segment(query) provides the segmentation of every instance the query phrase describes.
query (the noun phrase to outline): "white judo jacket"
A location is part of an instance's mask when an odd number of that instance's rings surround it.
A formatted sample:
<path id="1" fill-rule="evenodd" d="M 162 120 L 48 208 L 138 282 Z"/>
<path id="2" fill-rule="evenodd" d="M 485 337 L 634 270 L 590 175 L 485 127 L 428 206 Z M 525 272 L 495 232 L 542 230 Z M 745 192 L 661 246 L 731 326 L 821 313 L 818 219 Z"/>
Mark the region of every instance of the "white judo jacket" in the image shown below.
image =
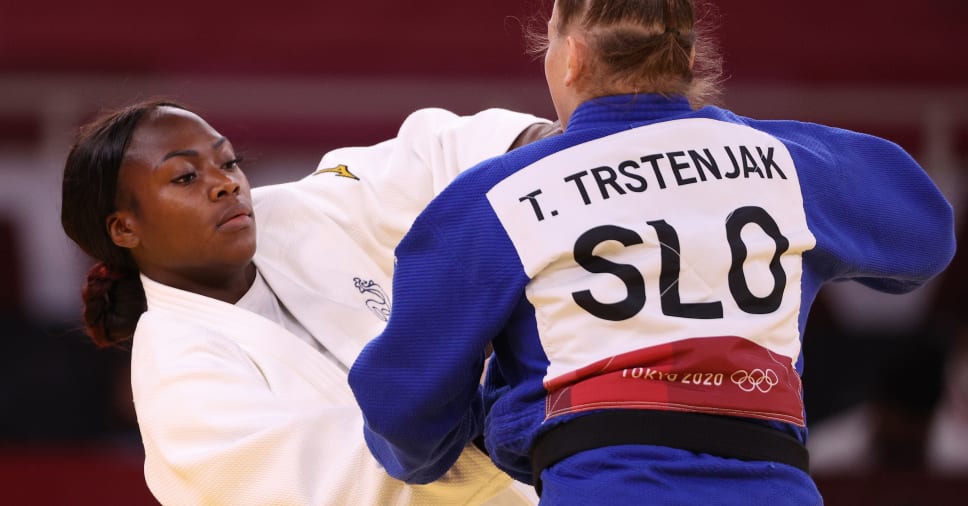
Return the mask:
<path id="1" fill-rule="evenodd" d="M 439 482 L 420 486 L 407 485 L 388 476 L 371 456 L 363 439 L 362 416 L 347 385 L 347 371 L 366 342 L 380 333 L 389 314 L 394 249 L 422 208 L 460 172 L 482 160 L 505 152 L 523 128 L 546 120 L 494 108 L 465 118 L 440 109 L 425 109 L 408 116 L 396 138 L 370 147 L 338 149 L 323 156 L 317 171 L 302 180 L 253 190 L 258 242 L 255 264 L 281 302 L 333 356 L 324 355 L 277 323 L 227 303 L 162 285 L 142 276 L 149 308 L 139 322 L 132 347 L 132 382 L 135 405 L 146 454 L 145 475 L 150 490 L 164 505 L 511 505 L 536 503 L 534 493 L 517 485 L 471 445 L 456 464 Z"/>

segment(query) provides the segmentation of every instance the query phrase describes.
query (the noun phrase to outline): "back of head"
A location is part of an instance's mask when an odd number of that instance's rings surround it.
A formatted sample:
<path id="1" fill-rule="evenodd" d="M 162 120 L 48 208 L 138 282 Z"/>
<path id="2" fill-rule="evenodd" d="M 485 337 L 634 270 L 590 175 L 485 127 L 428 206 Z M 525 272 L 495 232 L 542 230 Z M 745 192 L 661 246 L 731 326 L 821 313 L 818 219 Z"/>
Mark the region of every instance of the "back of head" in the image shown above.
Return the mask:
<path id="1" fill-rule="evenodd" d="M 717 48 L 705 31 L 710 28 L 700 26 L 695 0 L 556 0 L 558 33 L 581 32 L 589 47 L 589 71 L 584 84 L 593 96 L 638 93 L 655 93 L 687 96 L 694 107 L 698 107 L 715 99 L 719 92 L 719 84 L 722 67 Z"/>
<path id="2" fill-rule="evenodd" d="M 161 106 L 181 107 L 176 104 L 162 101 L 146 101 L 104 114 L 81 128 L 67 158 L 63 175 L 61 220 L 64 231 L 84 252 L 98 261 L 88 274 L 82 293 L 84 300 L 84 322 L 88 333 L 98 346 L 118 345 L 130 339 L 138 319 L 145 309 L 145 299 L 137 268 L 129 252 L 113 243 L 107 229 L 107 219 L 116 209 L 116 198 L 118 177 L 127 148 L 136 127 L 148 113 Z"/>

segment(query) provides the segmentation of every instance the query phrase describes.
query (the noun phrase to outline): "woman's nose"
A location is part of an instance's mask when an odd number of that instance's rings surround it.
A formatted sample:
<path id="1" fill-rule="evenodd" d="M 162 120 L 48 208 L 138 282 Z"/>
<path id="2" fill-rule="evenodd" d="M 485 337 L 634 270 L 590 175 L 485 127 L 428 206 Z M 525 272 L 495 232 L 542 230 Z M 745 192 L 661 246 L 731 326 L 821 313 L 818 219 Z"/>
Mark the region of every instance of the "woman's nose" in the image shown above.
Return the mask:
<path id="1" fill-rule="evenodd" d="M 216 201 L 226 196 L 239 194 L 240 190 L 240 183 L 229 174 L 218 169 L 213 176 L 213 181 L 209 191 L 211 200 Z"/>

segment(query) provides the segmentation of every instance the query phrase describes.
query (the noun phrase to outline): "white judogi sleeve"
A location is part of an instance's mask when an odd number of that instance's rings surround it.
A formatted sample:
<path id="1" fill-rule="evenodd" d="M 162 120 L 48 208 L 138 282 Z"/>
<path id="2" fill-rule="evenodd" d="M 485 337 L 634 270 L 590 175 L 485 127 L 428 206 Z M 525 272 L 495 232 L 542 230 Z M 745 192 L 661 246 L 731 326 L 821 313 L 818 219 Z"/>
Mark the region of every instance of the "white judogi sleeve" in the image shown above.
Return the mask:
<path id="1" fill-rule="evenodd" d="M 488 158 L 505 153 L 523 130 L 534 124 L 551 122 L 534 116 L 494 108 L 464 118 L 442 109 L 424 109 L 411 114 L 403 123 L 396 138 L 372 146 L 337 149 L 323 156 L 316 171 L 299 181 L 255 189 L 253 195 L 258 232 L 257 265 L 269 285 L 293 316 L 347 369 L 370 339 L 382 332 L 389 314 L 394 249 L 419 213 L 459 173 Z M 447 476 L 455 498 L 471 490 L 491 490 L 475 498 L 467 498 L 467 504 L 510 505 L 537 503 L 533 488 L 514 482 L 496 468 L 487 456 L 470 445 Z M 352 435 L 365 448 L 361 429 Z M 341 388 L 347 386 L 344 372 Z"/>
<path id="2" fill-rule="evenodd" d="M 392 305 L 390 299 L 394 249 L 421 210 L 462 171 L 490 157 L 505 153 L 520 133 L 531 124 L 549 122 L 535 116 L 494 108 L 464 118 L 441 109 L 422 109 L 408 116 L 395 138 L 373 146 L 338 149 L 324 155 L 315 173 L 299 181 L 255 189 L 253 195 L 258 231 L 257 266 L 287 309 L 348 369 L 366 343 L 382 331 Z"/>

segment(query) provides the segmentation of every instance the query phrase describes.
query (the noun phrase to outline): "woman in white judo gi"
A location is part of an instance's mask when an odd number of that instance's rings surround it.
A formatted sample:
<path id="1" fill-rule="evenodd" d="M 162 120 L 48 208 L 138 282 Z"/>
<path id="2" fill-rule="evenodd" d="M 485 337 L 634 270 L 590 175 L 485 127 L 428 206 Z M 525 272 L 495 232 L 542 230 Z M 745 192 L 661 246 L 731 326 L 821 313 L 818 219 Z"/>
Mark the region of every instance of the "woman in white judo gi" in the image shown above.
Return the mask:
<path id="1" fill-rule="evenodd" d="M 410 115 L 395 139 L 366 148 L 348 148 L 327 153 L 316 172 L 302 180 L 251 192 L 231 143 L 197 115 L 175 104 L 148 101 L 111 113 L 82 128 L 65 164 L 62 221 L 65 233 L 98 262 L 90 271 L 83 291 L 85 324 L 95 343 L 105 347 L 131 342 L 133 396 L 146 454 L 145 477 L 151 491 L 163 504 L 530 504 L 535 499 L 520 491 L 479 451 L 470 445 L 456 467 L 437 483 L 414 487 L 388 477 L 369 454 L 363 441 L 361 415 L 346 384 L 346 370 L 367 340 L 380 332 L 388 315 L 393 249 L 421 208 L 462 169 L 507 150 L 519 133 L 544 120 L 497 109 L 462 118 L 442 110 L 423 110 Z"/>

